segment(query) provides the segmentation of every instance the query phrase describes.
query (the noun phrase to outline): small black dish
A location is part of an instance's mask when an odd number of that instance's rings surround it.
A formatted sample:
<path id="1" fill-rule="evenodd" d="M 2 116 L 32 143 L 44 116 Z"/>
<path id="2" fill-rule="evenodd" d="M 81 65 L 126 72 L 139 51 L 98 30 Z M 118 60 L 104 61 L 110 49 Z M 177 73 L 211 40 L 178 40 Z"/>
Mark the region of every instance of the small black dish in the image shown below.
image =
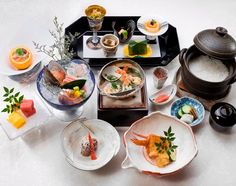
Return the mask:
<path id="1" fill-rule="evenodd" d="M 127 21 L 126 25 L 119 25 L 118 22 L 114 21 L 112 23 L 112 27 L 114 32 L 114 36 L 115 34 L 119 39 L 120 43 L 127 43 L 131 38 L 132 37 L 136 26 L 134 21 L 131 19 Z M 119 33 L 122 29 L 126 31 L 127 31 L 127 36 L 124 38 L 121 33 L 120 35 Z"/>
<path id="2" fill-rule="evenodd" d="M 215 104 L 214 104 L 211 109 L 209 119 L 210 125 L 216 130 L 221 132 L 225 131 L 229 131 L 236 123 L 236 108 L 230 104 L 225 102 L 219 102 Z"/>

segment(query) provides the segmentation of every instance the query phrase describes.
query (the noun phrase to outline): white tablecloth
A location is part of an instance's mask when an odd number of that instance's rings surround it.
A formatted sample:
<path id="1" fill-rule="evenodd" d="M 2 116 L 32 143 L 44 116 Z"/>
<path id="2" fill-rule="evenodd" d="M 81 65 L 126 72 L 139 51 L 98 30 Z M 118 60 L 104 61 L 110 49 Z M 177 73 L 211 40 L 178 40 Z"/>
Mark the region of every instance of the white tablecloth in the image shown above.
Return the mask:
<path id="1" fill-rule="evenodd" d="M 74 185 L 78 186 L 90 185 L 94 186 L 99 185 L 125 186 L 132 185 L 160 185 L 164 186 L 169 185 L 182 186 L 217 185 L 232 186 L 236 184 L 235 168 L 236 166 L 236 147 L 235 143 L 236 137 L 236 127 L 233 129 L 231 134 L 225 134 L 214 131 L 209 124 L 208 119 L 209 113 L 207 112 L 202 126 L 194 130 L 198 145 L 199 151 L 198 155 L 191 164 L 182 171 L 174 175 L 161 178 L 140 173 L 134 169 L 122 170 L 120 165 L 125 156 L 124 148 L 122 145 L 119 154 L 109 162 L 106 166 L 99 170 L 91 172 L 81 171 L 70 166 L 65 160 L 64 155 L 61 149 L 60 138 L 60 133 L 66 124 L 52 118 L 42 127 L 40 131 L 37 130 L 22 138 L 17 139 L 13 141 L 9 140 L 2 129 L 0 129 L 0 185 L 7 186 L 13 186 L 17 185 L 28 186 L 66 186 Z M 20 45 L 33 40 L 45 43 L 51 43 L 51 39 L 47 29 L 53 29 L 52 20 L 54 16 L 58 16 L 60 22 L 64 22 L 65 27 L 70 24 L 84 14 L 83 11 L 88 5 L 98 3 L 107 8 L 107 15 L 158 15 L 166 19 L 173 25 L 177 27 L 179 38 L 181 48 L 189 48 L 193 43 L 193 37 L 200 31 L 207 28 L 214 28 L 218 26 L 224 26 L 235 39 L 236 37 L 236 1 L 232 0 L 217 1 L 213 0 L 180 0 L 176 1 L 166 0 L 147 0 L 143 1 L 135 0 L 116 1 L 106 0 L 101 1 L 57 0 L 45 1 L 47 0 L 0 0 L 0 56 L 3 48 L 9 48 L 11 42 L 18 42 Z M 90 100 L 85 104 L 83 116 L 90 118 L 97 118 L 96 106 L 97 91 L 95 90 Z M 170 84 L 179 65 L 177 58 L 167 66 L 170 74 L 166 84 Z M 234 84 L 229 96 L 224 100 L 236 106 L 236 85 Z M 152 84 L 151 73 L 153 69 L 146 69 L 149 96 L 155 91 Z M 159 110 L 169 114 L 170 104 L 160 107 L 150 107 L 150 111 Z M 121 136 L 126 128 L 117 128 Z"/>

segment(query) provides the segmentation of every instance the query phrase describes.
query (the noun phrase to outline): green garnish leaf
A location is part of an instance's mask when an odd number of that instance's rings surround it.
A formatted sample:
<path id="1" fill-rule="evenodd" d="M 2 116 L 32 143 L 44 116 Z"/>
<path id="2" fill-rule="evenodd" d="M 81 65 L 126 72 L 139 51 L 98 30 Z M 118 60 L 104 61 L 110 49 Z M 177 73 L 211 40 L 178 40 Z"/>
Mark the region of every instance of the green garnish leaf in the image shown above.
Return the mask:
<path id="1" fill-rule="evenodd" d="M 164 141 L 167 139 L 164 137 L 160 137 L 161 140 Z"/>
<path id="2" fill-rule="evenodd" d="M 156 20 L 152 19 L 151 22 L 151 23 L 153 26 L 156 22 Z"/>
<path id="3" fill-rule="evenodd" d="M 9 109 L 5 108 L 0 112 L 7 112 L 8 110 Z"/>
<path id="4" fill-rule="evenodd" d="M 175 139 L 175 137 L 171 138 L 169 138 L 170 141 L 174 141 Z"/>
<path id="5" fill-rule="evenodd" d="M 82 89 L 85 84 L 87 80 L 85 79 L 77 79 L 79 80 L 75 80 L 65 84 L 62 86 L 60 87 L 63 89 L 69 89 L 73 90 L 73 88 L 77 86 L 78 87 L 80 88 L 78 89 Z"/>
<path id="6" fill-rule="evenodd" d="M 2 101 L 6 102 L 9 102 L 10 100 L 10 98 L 7 98 Z"/>
<path id="7" fill-rule="evenodd" d="M 24 54 L 24 50 L 21 48 L 17 48 L 16 50 L 16 54 L 19 56 L 23 56 Z"/>
<path id="8" fill-rule="evenodd" d="M 111 85 L 113 89 L 118 89 L 117 83 L 113 82 L 112 81 Z"/>
<path id="9" fill-rule="evenodd" d="M 14 97 L 18 97 L 20 93 L 21 92 L 17 92 L 14 96 Z"/>
<path id="10" fill-rule="evenodd" d="M 14 97 L 14 100 L 17 104 L 19 102 L 16 97 Z"/>
<path id="11" fill-rule="evenodd" d="M 9 93 L 9 89 L 7 87 L 3 87 L 5 92 L 8 93 Z"/>
<path id="12" fill-rule="evenodd" d="M 12 93 L 14 90 L 14 88 L 12 88 L 9 93 Z"/>
<path id="13" fill-rule="evenodd" d="M 169 127 L 168 130 L 168 134 L 172 133 L 171 132 L 171 127 Z"/>
<path id="14" fill-rule="evenodd" d="M 172 148 L 175 149 L 179 146 L 176 145 L 173 145 Z"/>
<path id="15" fill-rule="evenodd" d="M 20 96 L 20 97 L 18 102 L 21 103 L 24 97 L 24 95 Z"/>
<path id="16" fill-rule="evenodd" d="M 116 76 L 112 75 L 107 75 L 107 79 L 110 81 L 115 81 L 117 79 Z"/>
<path id="17" fill-rule="evenodd" d="M 173 145 L 172 143 L 176 138 L 174 137 L 175 133 L 172 133 L 172 129 L 171 126 L 170 126 L 167 131 L 163 131 L 165 136 L 166 137 L 160 137 L 161 141 L 160 143 L 155 143 L 156 147 L 157 147 L 157 151 L 160 153 L 162 153 L 166 152 L 168 154 L 170 162 L 171 161 L 175 161 L 171 158 L 171 154 L 175 152 L 173 151 L 178 147 L 177 145 Z M 166 139 L 169 145 L 167 148 L 166 144 Z"/>
<path id="18" fill-rule="evenodd" d="M 8 89 L 10 88 L 4 87 L 3 86 L 5 93 L 3 96 L 3 97 L 7 97 L 2 101 L 7 102 L 6 107 L 0 112 L 4 112 L 11 113 L 15 110 L 19 108 L 22 101 L 24 97 L 24 95 L 20 95 L 20 92 L 14 93 L 14 88 Z"/>

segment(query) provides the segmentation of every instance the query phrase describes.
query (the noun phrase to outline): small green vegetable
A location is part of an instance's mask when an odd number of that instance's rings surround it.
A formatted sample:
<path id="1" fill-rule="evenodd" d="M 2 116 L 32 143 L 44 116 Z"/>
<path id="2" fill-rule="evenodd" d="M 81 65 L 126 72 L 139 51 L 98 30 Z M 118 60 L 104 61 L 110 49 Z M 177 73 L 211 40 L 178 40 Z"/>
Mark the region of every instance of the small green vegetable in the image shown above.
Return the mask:
<path id="1" fill-rule="evenodd" d="M 111 85 L 113 89 L 118 89 L 117 83 L 113 82 L 112 81 Z"/>
<path id="2" fill-rule="evenodd" d="M 23 56 L 24 54 L 24 50 L 21 48 L 17 48 L 16 50 L 16 54 L 19 56 Z"/>
<path id="3" fill-rule="evenodd" d="M 181 118 L 184 113 L 183 112 L 181 108 L 180 108 L 177 113 L 177 117 L 180 118 Z"/>
<path id="4" fill-rule="evenodd" d="M 113 75 L 107 75 L 107 79 L 110 81 L 114 81 L 117 80 L 117 77 Z"/>
<path id="5" fill-rule="evenodd" d="M 182 108 L 183 113 L 188 114 L 191 112 L 192 108 L 190 105 L 184 105 Z"/>
<path id="6" fill-rule="evenodd" d="M 128 31 L 126 30 L 125 29 L 122 33 L 122 35 L 123 39 L 127 39 L 128 35 Z"/>
<path id="7" fill-rule="evenodd" d="M 20 95 L 20 92 L 14 93 L 14 88 L 8 89 L 10 88 L 4 87 L 3 88 L 5 92 L 3 96 L 4 97 L 6 98 L 2 101 L 9 103 L 5 105 L 7 106 L 0 112 L 4 112 L 11 113 L 15 110 L 21 107 L 20 106 L 20 105 L 23 99 L 24 99 L 24 95 Z"/>

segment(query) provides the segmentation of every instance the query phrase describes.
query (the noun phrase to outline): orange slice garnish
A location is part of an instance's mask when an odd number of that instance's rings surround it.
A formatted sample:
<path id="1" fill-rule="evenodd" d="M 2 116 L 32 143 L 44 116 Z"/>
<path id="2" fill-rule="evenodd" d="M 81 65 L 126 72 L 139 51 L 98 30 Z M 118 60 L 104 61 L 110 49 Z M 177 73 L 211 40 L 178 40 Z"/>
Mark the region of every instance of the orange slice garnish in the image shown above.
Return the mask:
<path id="1" fill-rule="evenodd" d="M 28 68 L 32 63 L 32 54 L 29 48 L 20 46 L 20 47 L 13 48 L 10 53 L 9 55 L 9 59 L 10 63 L 15 69 L 19 70 L 23 70 Z"/>

